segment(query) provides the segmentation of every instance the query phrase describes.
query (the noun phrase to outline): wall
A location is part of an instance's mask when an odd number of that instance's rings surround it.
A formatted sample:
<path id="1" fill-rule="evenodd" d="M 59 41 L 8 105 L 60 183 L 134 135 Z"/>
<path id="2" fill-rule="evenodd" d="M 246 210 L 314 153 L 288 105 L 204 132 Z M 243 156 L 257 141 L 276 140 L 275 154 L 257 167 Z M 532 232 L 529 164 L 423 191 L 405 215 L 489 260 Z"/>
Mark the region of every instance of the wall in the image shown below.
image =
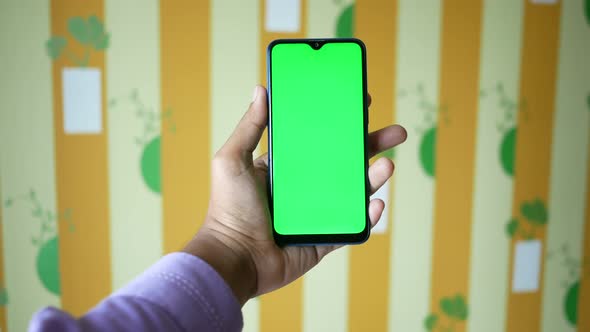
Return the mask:
<path id="1" fill-rule="evenodd" d="M 379 193 L 387 202 L 386 214 L 368 244 L 340 249 L 301 280 L 273 294 L 250 301 L 244 309 L 245 331 L 563 331 L 590 331 L 590 305 L 590 173 L 588 136 L 590 127 L 590 1 L 586 0 L 424 0 L 358 1 L 342 0 L 204 0 L 200 1 L 76 0 L 4 0 L 0 5 L 0 37 L 2 44 L 0 67 L 0 330 L 23 331 L 33 312 L 48 304 L 81 314 L 167 252 L 178 249 L 199 226 L 206 211 L 209 183 L 209 159 L 225 140 L 246 108 L 254 85 L 265 81 L 265 47 L 273 38 L 357 36 L 368 44 L 369 87 L 374 101 L 370 115 L 373 128 L 399 122 L 407 128 L 410 137 L 404 145 L 384 154 L 396 160 L 395 177 Z"/>

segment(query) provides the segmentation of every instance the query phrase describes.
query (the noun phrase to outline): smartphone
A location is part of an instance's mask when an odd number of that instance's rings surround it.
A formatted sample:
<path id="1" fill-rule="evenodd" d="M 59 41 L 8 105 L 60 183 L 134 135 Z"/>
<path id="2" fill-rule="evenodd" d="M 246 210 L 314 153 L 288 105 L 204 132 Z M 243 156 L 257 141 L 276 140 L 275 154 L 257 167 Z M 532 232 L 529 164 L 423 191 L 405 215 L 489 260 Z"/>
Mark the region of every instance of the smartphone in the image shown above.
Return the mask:
<path id="1" fill-rule="evenodd" d="M 348 39 L 282 39 L 271 42 L 267 49 L 267 58 L 269 118 L 268 128 L 269 152 L 269 190 L 273 235 L 279 245 L 352 244 L 367 241 L 370 231 L 368 208 L 369 199 L 367 141 L 368 120 L 366 58 L 366 49 L 361 40 Z"/>

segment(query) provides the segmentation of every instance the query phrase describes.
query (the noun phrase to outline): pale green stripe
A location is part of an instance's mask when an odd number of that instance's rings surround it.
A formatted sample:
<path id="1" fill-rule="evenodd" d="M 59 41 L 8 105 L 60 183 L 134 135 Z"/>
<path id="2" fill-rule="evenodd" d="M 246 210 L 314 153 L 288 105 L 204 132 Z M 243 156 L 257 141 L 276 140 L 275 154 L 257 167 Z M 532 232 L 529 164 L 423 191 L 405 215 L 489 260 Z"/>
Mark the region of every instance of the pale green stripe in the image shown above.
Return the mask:
<path id="1" fill-rule="evenodd" d="M 252 99 L 254 87 L 263 80 L 259 76 L 259 33 L 258 28 L 259 0 L 232 1 L 228 0 L 213 0 L 211 11 L 212 18 L 211 35 L 212 44 L 211 49 L 211 116 L 212 141 L 211 151 L 213 155 L 225 142 L 247 109 Z"/>
<path id="2" fill-rule="evenodd" d="M 344 247 L 326 256 L 319 265 L 306 274 L 303 285 L 303 330 L 307 332 L 318 331 L 348 331 L 348 299 L 349 248 Z M 352 1 L 342 1 L 338 4 L 334 1 L 312 1 L 307 1 L 307 36 L 311 38 L 335 37 L 336 22 L 340 14 Z"/>
<path id="3" fill-rule="evenodd" d="M 0 39 L 4 44 L 0 64 L 0 147 L 1 197 L 5 199 L 27 193 L 33 188 L 44 208 L 55 212 L 56 206 L 55 166 L 54 161 L 54 130 L 53 123 L 51 62 L 45 51 L 44 46 L 49 37 L 50 18 L 49 2 L 13 0 L 3 1 L 0 13 Z M 40 222 L 32 217 L 30 207 L 24 202 L 18 201 L 11 207 L 3 207 L 4 270 L 9 297 L 9 303 L 7 307 L 8 329 L 12 331 L 25 331 L 32 314 L 42 306 L 51 305 L 60 306 L 60 299 L 46 290 L 39 281 L 35 265 L 38 248 L 31 243 L 32 235 L 37 235 L 40 230 Z"/>
<path id="4" fill-rule="evenodd" d="M 502 85 L 507 97 L 515 103 L 518 94 L 523 3 L 510 0 L 487 0 L 484 4 L 480 74 L 480 88 L 482 92 L 479 103 L 476 143 L 473 215 L 468 302 L 470 315 L 467 325 L 469 331 L 504 331 L 506 315 L 506 298 L 508 286 L 509 252 L 509 243 L 510 239 L 505 230 L 505 225 L 510 219 L 512 214 L 513 178 L 503 171 L 500 161 L 500 146 L 506 130 L 497 127 L 509 127 L 504 119 L 504 111 L 499 105 L 500 98 L 496 88 L 498 84 Z M 516 124 L 514 119 L 511 124 Z"/>
<path id="5" fill-rule="evenodd" d="M 587 99 L 590 94 L 590 67 L 588 63 L 590 52 L 590 29 L 583 14 L 583 0 L 562 1 L 562 9 L 560 33 L 560 47 L 557 83 L 555 118 L 554 122 L 549 200 L 549 219 L 546 251 L 551 255 L 545 259 L 543 291 L 542 330 L 547 332 L 576 330 L 566 319 L 564 308 L 566 293 L 573 283 L 579 280 L 580 272 L 576 265 L 572 266 L 563 263 L 568 258 L 575 262 L 581 261 L 583 239 L 588 151 L 587 147 L 589 130 L 590 110 Z M 560 250 L 563 245 L 567 245 L 567 253 Z M 586 314 L 578 312 L 579 316 Z"/>
<path id="6" fill-rule="evenodd" d="M 146 122 L 137 116 L 138 107 L 130 98 L 131 92 L 136 92 L 138 101 L 158 119 L 161 110 L 160 97 L 159 7 L 158 2 L 145 2 L 138 0 L 105 0 L 105 27 L 111 34 L 111 43 L 106 55 L 106 64 L 107 100 L 116 104 L 108 106 L 108 145 L 109 181 L 112 281 L 114 290 L 119 288 L 154 262 L 162 255 L 162 218 L 161 195 L 150 190 L 144 182 L 141 171 L 140 163 L 146 142 L 136 142 L 136 138 L 143 136 Z M 159 136 L 159 130 L 145 136 L 148 141 Z M 167 122 L 164 122 L 163 131 L 168 129 Z"/>
<path id="7" fill-rule="evenodd" d="M 395 161 L 398 166 L 394 174 L 394 198 L 392 244 L 390 256 L 391 262 L 391 285 L 389 291 L 390 302 L 389 311 L 389 331 L 423 331 L 423 319 L 429 313 L 429 303 L 431 268 L 431 257 L 434 187 L 436 181 L 425 173 L 419 160 L 419 147 L 425 130 L 437 122 L 436 113 L 430 121 L 424 121 L 425 112 L 419 106 L 420 102 L 417 93 L 417 86 L 422 84 L 427 102 L 436 104 L 438 99 L 439 64 L 441 15 L 441 2 L 430 0 L 400 0 L 398 15 L 398 55 L 396 67 L 396 82 L 397 91 L 391 91 L 396 96 L 396 122 L 402 124 L 408 130 L 408 140 L 395 151 Z"/>
<path id="8" fill-rule="evenodd" d="M 247 109 L 252 97 L 254 86 L 262 81 L 259 75 L 259 32 L 258 27 L 260 3 L 256 0 L 233 1 L 229 0 L 213 0 L 211 8 L 211 133 L 211 156 L 224 144 Z M 243 307 L 244 327 L 244 332 L 255 332 L 259 330 L 259 300 L 251 300 Z"/>
<path id="9" fill-rule="evenodd" d="M 243 332 L 258 332 L 260 328 L 260 320 L 259 299 L 255 298 L 248 301 L 242 308 L 242 312 L 244 323 Z"/>

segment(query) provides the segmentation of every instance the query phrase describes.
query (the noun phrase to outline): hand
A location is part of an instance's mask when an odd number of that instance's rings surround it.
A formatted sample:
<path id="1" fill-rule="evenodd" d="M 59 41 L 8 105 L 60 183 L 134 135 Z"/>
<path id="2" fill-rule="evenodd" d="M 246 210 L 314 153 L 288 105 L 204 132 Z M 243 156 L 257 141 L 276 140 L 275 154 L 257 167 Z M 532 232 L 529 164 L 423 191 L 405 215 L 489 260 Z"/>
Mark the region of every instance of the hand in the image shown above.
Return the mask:
<path id="1" fill-rule="evenodd" d="M 208 262 L 227 282 L 242 305 L 250 298 L 275 290 L 286 285 L 300 277 L 313 267 L 326 255 L 340 246 L 300 246 L 278 247 L 273 240 L 266 185 L 268 168 L 266 154 L 253 161 L 253 153 L 267 124 L 266 89 L 258 85 L 255 90 L 255 97 L 249 108 L 226 143 L 216 154 L 212 163 L 212 172 L 211 195 L 207 217 L 203 225 L 197 234 L 189 243 L 184 250 Z M 369 152 L 371 156 L 402 143 L 406 138 L 406 132 L 401 126 L 393 125 L 369 134 Z M 391 177 L 394 167 L 393 162 L 386 158 L 380 158 L 369 167 L 370 193 L 374 193 Z M 378 199 L 372 199 L 369 205 L 369 215 L 372 228 L 378 222 L 384 208 L 384 202 Z"/>

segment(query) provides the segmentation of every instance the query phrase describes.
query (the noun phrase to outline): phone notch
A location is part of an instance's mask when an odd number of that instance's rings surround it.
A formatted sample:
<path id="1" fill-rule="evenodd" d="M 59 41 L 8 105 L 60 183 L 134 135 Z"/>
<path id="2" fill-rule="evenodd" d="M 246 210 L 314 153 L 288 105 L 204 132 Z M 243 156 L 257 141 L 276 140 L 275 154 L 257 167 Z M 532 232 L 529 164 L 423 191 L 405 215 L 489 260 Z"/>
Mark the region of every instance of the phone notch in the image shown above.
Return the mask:
<path id="1" fill-rule="evenodd" d="M 319 50 L 326 42 L 325 40 L 311 40 L 309 43 L 310 46 L 315 50 Z"/>

